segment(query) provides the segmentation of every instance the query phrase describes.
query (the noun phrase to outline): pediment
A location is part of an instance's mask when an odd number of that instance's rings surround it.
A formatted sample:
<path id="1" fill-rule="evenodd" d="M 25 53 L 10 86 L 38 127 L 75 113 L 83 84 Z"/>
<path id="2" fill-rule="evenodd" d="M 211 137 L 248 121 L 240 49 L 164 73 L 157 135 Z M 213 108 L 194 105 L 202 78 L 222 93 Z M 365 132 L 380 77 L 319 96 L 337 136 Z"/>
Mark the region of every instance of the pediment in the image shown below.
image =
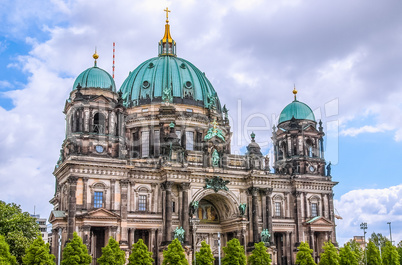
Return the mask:
<path id="1" fill-rule="evenodd" d="M 107 210 L 103 208 L 100 208 L 90 211 L 82 216 L 83 217 L 91 219 L 113 219 L 120 218 L 120 216 L 119 215 Z"/>
<path id="2" fill-rule="evenodd" d="M 304 128 L 305 133 L 306 132 L 317 132 L 316 128 L 312 125 L 310 124 L 308 125 Z"/>
<path id="3" fill-rule="evenodd" d="M 322 216 L 318 216 L 316 217 L 315 217 L 306 222 L 307 225 L 316 226 L 332 226 L 334 225 L 333 222 L 332 222 L 326 218 Z"/>
<path id="4" fill-rule="evenodd" d="M 64 219 L 65 217 L 65 212 L 63 211 L 57 211 L 53 210 L 53 212 L 52 210 L 48 219 L 49 222 L 53 222 L 55 220 L 59 218 L 60 219 Z"/>
<path id="5" fill-rule="evenodd" d="M 99 95 L 92 99 L 93 102 L 102 103 L 109 103 L 110 101 L 111 100 L 102 95 Z"/>

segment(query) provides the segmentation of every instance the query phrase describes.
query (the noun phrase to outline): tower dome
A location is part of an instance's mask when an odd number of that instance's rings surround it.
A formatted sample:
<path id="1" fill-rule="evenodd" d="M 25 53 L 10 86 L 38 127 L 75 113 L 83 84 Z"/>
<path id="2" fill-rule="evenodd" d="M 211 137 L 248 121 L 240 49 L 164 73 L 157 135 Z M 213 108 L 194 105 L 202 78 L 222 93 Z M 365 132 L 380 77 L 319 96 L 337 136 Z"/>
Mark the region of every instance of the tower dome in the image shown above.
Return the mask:
<path id="1" fill-rule="evenodd" d="M 176 56 L 176 43 L 172 38 L 170 32 L 170 25 L 166 19 L 165 33 L 162 39 L 159 43 L 159 56 L 149 59 L 138 66 L 134 71 L 130 72 L 128 76 L 123 83 L 120 89 L 125 107 L 137 106 L 154 103 L 166 102 L 198 106 L 210 109 L 215 109 L 221 113 L 221 106 L 215 90 L 210 82 L 202 72 L 190 62 Z"/>
<path id="2" fill-rule="evenodd" d="M 293 91 L 294 97 L 294 101 L 287 105 L 282 111 L 279 118 L 278 124 L 283 123 L 281 122 L 290 121 L 294 116 L 294 119 L 299 120 L 305 120 L 316 121 L 315 118 L 314 114 L 310 107 L 306 104 L 297 100 L 296 97 L 297 91 L 295 88 Z"/>
<path id="3" fill-rule="evenodd" d="M 98 54 L 95 52 L 93 56 L 95 60 L 94 66 L 83 71 L 76 79 L 73 86 L 73 90 L 76 90 L 79 84 L 83 88 L 96 88 L 108 90 L 116 92 L 116 89 L 114 79 L 104 70 L 98 67 L 97 68 L 97 64 Z"/>

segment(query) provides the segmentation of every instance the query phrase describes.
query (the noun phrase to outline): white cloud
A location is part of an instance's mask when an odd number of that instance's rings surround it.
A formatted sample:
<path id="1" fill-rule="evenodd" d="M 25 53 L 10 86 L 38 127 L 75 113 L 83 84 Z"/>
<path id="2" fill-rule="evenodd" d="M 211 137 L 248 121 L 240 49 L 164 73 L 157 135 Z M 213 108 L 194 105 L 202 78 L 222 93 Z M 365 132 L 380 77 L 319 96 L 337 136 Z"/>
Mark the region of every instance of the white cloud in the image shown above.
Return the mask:
<path id="1" fill-rule="evenodd" d="M 353 190 L 341 196 L 340 200 L 335 200 L 335 207 L 343 219 L 341 220 L 337 220 L 337 232 L 338 242 L 342 244 L 357 235 L 363 235 L 359 225 L 364 222 L 368 223 L 367 238 L 374 232 L 381 233 L 389 238 L 389 228 L 386 222 L 391 222 L 392 228 L 392 235 L 393 239 L 397 244 L 402 238 L 401 225 L 402 217 L 402 185 L 381 189 L 369 189 Z"/>
<path id="2" fill-rule="evenodd" d="M 360 134 L 365 133 L 376 133 L 388 131 L 392 129 L 391 127 L 385 124 L 385 125 L 371 126 L 366 125 L 362 127 L 358 128 L 350 128 L 342 130 L 340 133 L 343 136 L 350 136 L 354 137 Z"/>
<path id="3" fill-rule="evenodd" d="M 8 88 L 12 88 L 14 86 L 8 81 L 4 80 L 0 80 L 0 90 L 3 90 Z"/>

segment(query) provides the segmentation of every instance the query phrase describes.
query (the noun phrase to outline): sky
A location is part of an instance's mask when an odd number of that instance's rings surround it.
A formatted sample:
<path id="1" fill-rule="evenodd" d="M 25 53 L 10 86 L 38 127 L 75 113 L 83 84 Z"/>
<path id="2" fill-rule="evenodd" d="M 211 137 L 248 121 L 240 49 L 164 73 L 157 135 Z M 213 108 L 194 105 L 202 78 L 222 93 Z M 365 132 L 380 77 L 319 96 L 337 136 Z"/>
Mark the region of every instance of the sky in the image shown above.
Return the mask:
<path id="1" fill-rule="evenodd" d="M 293 100 L 293 86 L 298 90 L 298 99 L 313 108 L 317 120 L 322 119 L 326 137 L 326 160 L 332 163 L 332 179 L 340 183 L 334 188 L 336 211 L 344 219 L 336 220 L 338 241 L 341 245 L 354 236 L 363 234 L 359 224 L 366 221 L 369 235 L 374 232 L 389 236 L 389 221 L 392 225 L 392 237 L 395 242 L 402 240 L 402 185 L 401 181 L 402 149 L 402 32 L 402 1 L 344 0 L 335 1 L 323 0 L 202 0 L 149 0 L 145 1 L 101 0 L 2 0 L 0 7 L 0 200 L 21 204 L 22 210 L 48 217 L 52 208 L 49 202 L 54 193 L 54 179 L 53 172 L 64 136 L 65 123 L 63 109 L 75 79 L 84 70 L 93 66 L 92 54 L 96 48 L 99 55 L 98 66 L 112 73 L 112 43 L 116 42 L 116 86 L 120 87 L 125 78 L 142 62 L 157 55 L 157 45 L 164 32 L 165 14 L 163 10 L 167 7 L 172 11 L 169 16 L 172 37 L 177 42 L 177 55 L 190 61 L 205 73 L 217 92 L 221 102 L 227 106 L 233 131 L 232 152 L 241 154 L 250 140 L 249 134 L 254 131 L 264 154 L 271 153 L 271 132 L 282 109 Z"/>

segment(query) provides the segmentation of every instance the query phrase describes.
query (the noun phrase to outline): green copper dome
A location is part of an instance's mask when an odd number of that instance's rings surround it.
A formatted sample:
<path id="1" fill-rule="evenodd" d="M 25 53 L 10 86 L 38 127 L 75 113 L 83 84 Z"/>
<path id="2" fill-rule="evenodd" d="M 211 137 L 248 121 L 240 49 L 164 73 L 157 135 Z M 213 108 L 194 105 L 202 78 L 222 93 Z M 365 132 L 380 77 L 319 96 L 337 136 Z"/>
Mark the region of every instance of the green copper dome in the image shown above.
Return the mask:
<path id="1" fill-rule="evenodd" d="M 286 106 L 282 111 L 280 115 L 278 124 L 279 124 L 286 121 L 290 121 L 293 117 L 298 120 L 308 120 L 315 121 L 315 117 L 313 112 L 309 106 L 295 99 L 295 100 Z"/>
<path id="2" fill-rule="evenodd" d="M 115 83 L 112 77 L 106 71 L 102 69 L 97 67 L 95 63 L 95 66 L 87 69 L 80 74 L 76 79 L 73 86 L 73 90 L 77 89 L 78 83 L 83 88 L 97 88 L 109 90 L 115 92 L 116 90 Z"/>
<path id="3" fill-rule="evenodd" d="M 126 107 L 162 102 L 178 103 L 198 106 L 206 108 L 214 108 L 221 113 L 221 106 L 216 92 L 204 73 L 203 73 L 191 63 L 174 55 L 161 55 L 158 57 L 152 58 L 144 62 L 131 72 L 122 85 L 120 89 Z"/>

